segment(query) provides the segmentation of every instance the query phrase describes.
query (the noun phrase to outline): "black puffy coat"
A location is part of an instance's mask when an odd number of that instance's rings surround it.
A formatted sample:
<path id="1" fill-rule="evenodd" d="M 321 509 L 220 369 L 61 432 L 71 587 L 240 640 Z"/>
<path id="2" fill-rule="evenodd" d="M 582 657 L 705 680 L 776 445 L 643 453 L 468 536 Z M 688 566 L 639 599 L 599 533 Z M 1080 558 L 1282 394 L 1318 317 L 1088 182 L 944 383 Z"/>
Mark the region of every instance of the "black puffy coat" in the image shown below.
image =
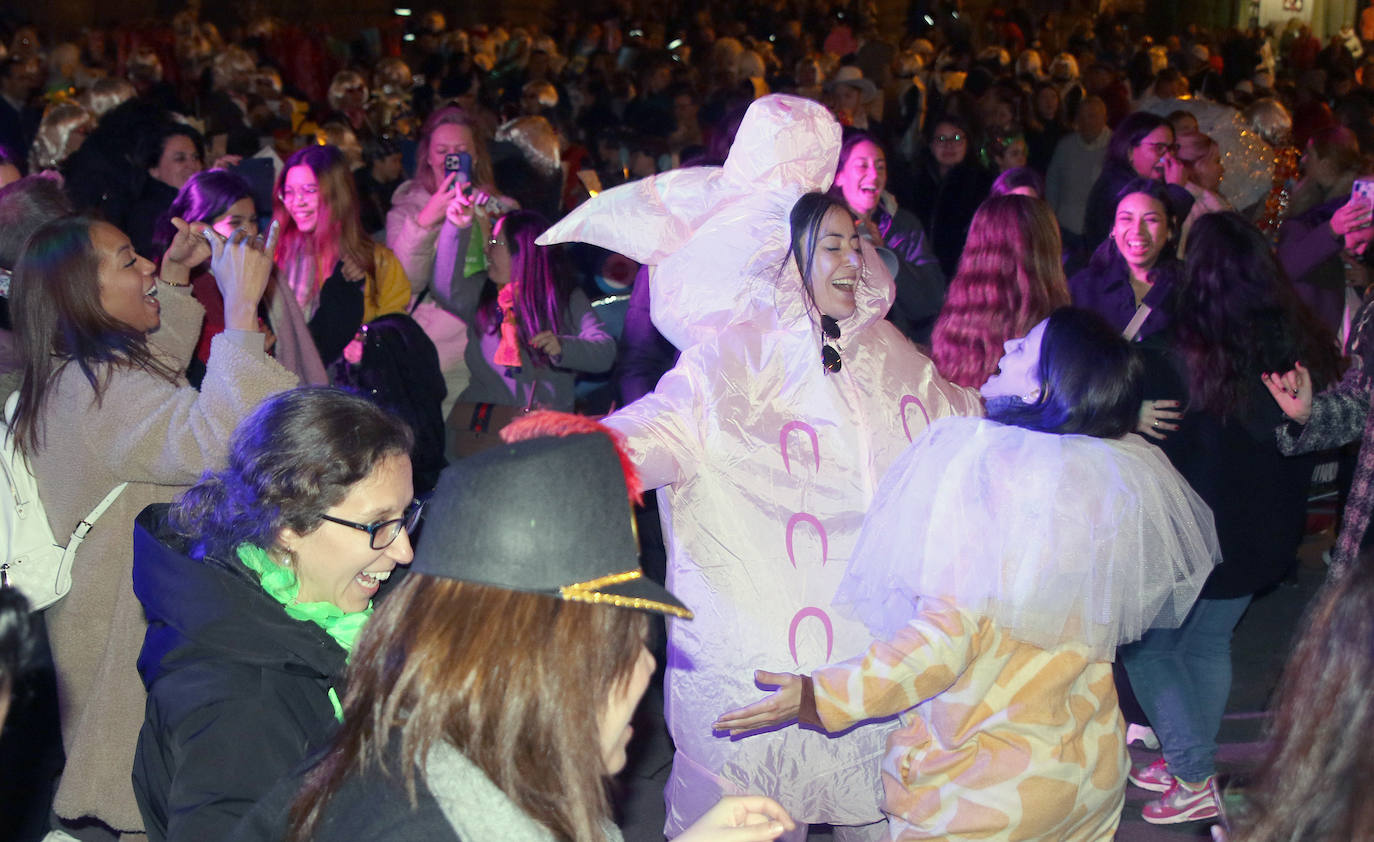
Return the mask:
<path id="1" fill-rule="evenodd" d="M 133 769 L 133 786 L 150 840 L 221 840 L 262 795 L 329 739 L 337 726 L 330 688 L 343 695 L 344 650 L 318 625 L 288 617 L 282 605 L 264 592 L 255 574 L 235 559 L 191 559 L 183 543 L 166 525 L 167 504 L 146 507 L 134 524 L 134 590 L 146 610 L 149 625 L 138 666 L 149 695 Z"/>

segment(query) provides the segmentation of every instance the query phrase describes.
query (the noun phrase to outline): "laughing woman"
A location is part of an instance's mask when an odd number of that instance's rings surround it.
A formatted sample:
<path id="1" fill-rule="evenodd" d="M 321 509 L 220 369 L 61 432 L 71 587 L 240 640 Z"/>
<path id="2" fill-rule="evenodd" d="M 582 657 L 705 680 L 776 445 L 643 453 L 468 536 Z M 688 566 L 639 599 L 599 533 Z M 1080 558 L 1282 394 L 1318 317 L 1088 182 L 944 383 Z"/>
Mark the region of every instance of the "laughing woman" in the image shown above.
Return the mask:
<path id="1" fill-rule="evenodd" d="M 355 183 L 343 153 L 334 146 L 309 146 L 288 157 L 278 184 L 274 220 L 282 226 L 282 243 L 277 264 L 301 308 L 321 358 L 326 366 L 337 360 L 360 326 L 384 314 L 405 311 L 411 293 L 403 266 L 389 247 L 372 241 L 362 229 Z"/>
<path id="2" fill-rule="evenodd" d="M 1165 307 L 1172 288 L 1182 277 L 1182 263 L 1175 257 L 1176 219 L 1171 213 L 1168 195 L 1163 185 L 1150 179 L 1137 179 L 1124 185 L 1116 202 L 1110 233 L 1097 248 L 1088 265 L 1069 280 L 1069 289 L 1074 305 L 1095 311 L 1131 339 L 1143 339 L 1165 328 L 1169 322 Z"/>
<path id="3" fill-rule="evenodd" d="M 129 483 L 76 554 L 71 592 L 46 613 L 58 675 L 67 761 L 54 809 L 65 820 L 96 820 L 117 831 L 142 831 L 142 823 L 129 782 L 129 771 L 146 696 L 133 668 L 147 626 L 131 587 L 132 552 L 127 529 L 143 506 L 164 501 L 224 460 L 232 428 L 268 395 L 295 385 L 297 379 L 266 355 L 255 313 L 271 270 L 271 249 L 247 242 L 223 244 L 215 234 L 214 251 L 183 224 L 163 259 L 159 281 L 152 262 L 136 254 L 127 236 L 114 226 L 83 217 L 66 217 L 49 223 L 31 235 L 14 278 L 13 315 L 26 365 L 14 423 L 18 445 L 32 464 L 54 535 L 67 535 L 114 486 Z M 209 257 L 225 301 L 226 331 L 213 339 L 201 391 L 191 388 L 181 375 L 194 349 L 203 312 L 186 287 L 190 270 Z"/>
<path id="4" fill-rule="evenodd" d="M 226 470 L 208 474 L 171 506 L 152 506 L 140 515 L 135 531 L 134 590 L 148 612 L 149 628 L 139 664 L 150 697 L 133 769 L 135 788 L 151 841 L 222 839 L 255 801 L 311 751 L 324 745 L 337 727 L 343 670 L 354 640 L 371 613 L 371 599 L 394 568 L 412 560 L 409 534 L 421 514 L 411 486 L 411 433 L 404 423 L 362 398 L 332 389 L 297 389 L 269 400 L 236 430 Z"/>

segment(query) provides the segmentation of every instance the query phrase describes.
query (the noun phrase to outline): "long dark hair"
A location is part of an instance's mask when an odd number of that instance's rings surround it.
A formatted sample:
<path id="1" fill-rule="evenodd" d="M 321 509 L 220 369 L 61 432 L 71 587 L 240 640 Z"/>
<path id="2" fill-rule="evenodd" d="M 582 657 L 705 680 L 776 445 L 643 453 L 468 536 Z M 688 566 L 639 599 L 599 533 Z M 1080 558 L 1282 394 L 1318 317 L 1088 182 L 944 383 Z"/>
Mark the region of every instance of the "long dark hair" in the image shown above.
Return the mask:
<path id="1" fill-rule="evenodd" d="M 1327 584 L 1310 609 L 1302 632 L 1285 667 L 1269 727 L 1268 750 L 1247 799 L 1254 811 L 1244 819 L 1233 838 L 1247 842 L 1340 842 L 1369 838 L 1370 828 L 1374 828 L 1374 799 L 1369 798 L 1367 782 L 1374 778 L 1374 756 L 1369 739 L 1374 730 L 1374 699 L 1368 690 L 1374 683 L 1374 558 L 1365 553 L 1345 576 Z"/>
<path id="2" fill-rule="evenodd" d="M 144 333 L 107 314 L 100 301 L 99 260 L 90 232 L 99 221 L 87 216 L 67 216 L 46 223 L 31 235 L 15 270 L 11 303 L 14 326 L 25 363 L 14 425 L 17 447 L 30 456 L 41 446 L 40 418 L 53 380 L 67 364 L 76 364 L 93 389 L 97 403 L 102 400 L 113 368 L 126 367 L 142 369 L 175 384 L 179 373 L 155 357 Z"/>
<path id="3" fill-rule="evenodd" d="M 1110 139 L 1104 163 L 1104 169 L 1109 167 L 1122 169 L 1133 176 L 1137 176 L 1131 161 L 1132 152 L 1149 134 L 1161 127 L 1168 127 L 1172 133 L 1172 124 L 1164 117 L 1149 112 L 1140 111 L 1127 115 L 1115 128 Z"/>
<path id="4" fill-rule="evenodd" d="M 813 266 L 821 226 L 826 215 L 833 209 L 838 209 L 852 219 L 852 213 L 843 199 L 827 193 L 811 192 L 802 195 L 794 204 L 789 214 L 790 234 L 790 254 L 801 276 L 809 308 L 814 310 L 816 306 L 812 284 Z"/>
<path id="5" fill-rule="evenodd" d="M 556 271 L 554 247 L 539 246 L 535 241 L 549 226 L 546 218 L 534 211 L 520 210 L 502 216 L 493 227 L 493 236 L 499 231 L 511 255 L 510 283 L 519 283 L 516 307 L 519 336 L 522 347 L 537 365 L 549 365 L 547 354 L 532 347 L 529 343 L 531 337 L 546 330 L 560 332 L 567 311 L 572 288 L 567 271 Z M 484 287 L 477 313 L 479 331 L 493 334 L 500 329 L 501 315 L 497 302 L 497 288 L 493 282 Z"/>
<path id="6" fill-rule="evenodd" d="M 238 425 L 230 441 L 227 466 L 222 470 L 205 473 L 198 483 L 183 493 L 169 510 L 169 521 L 174 530 L 191 542 L 190 556 L 220 560 L 232 558 L 236 546 L 247 542 L 271 551 L 281 530 L 288 528 L 303 535 L 322 525 L 320 516 L 347 496 L 350 488 L 367 478 L 381 461 L 393 455 L 409 455 L 414 443 L 412 433 L 404 422 L 364 398 L 331 387 L 302 387 L 271 396 Z"/>
<path id="7" fill-rule="evenodd" d="M 1263 233 L 1235 211 L 1202 215 L 1193 225 L 1188 244 L 1183 282 L 1173 290 L 1173 327 L 1176 348 L 1182 356 L 1187 373 L 1191 407 L 1224 416 L 1239 410 L 1260 385 L 1259 377 L 1263 372 L 1291 370 L 1294 361 L 1303 361 L 1312 373 L 1316 390 L 1336 377 L 1339 363 L 1334 336 L 1309 311 L 1293 291 Z"/>
<path id="8" fill-rule="evenodd" d="M 1170 235 L 1149 274 L 1151 283 L 1155 283 L 1155 271 L 1162 269 L 1176 269 L 1176 252 L 1179 221 L 1166 186 L 1158 180 L 1134 177 L 1118 191 L 1113 207 L 1113 218 L 1116 208 L 1125 197 L 1138 193 L 1146 195 L 1160 203 L 1166 214 Z M 1111 233 L 1097 246 L 1087 265 L 1095 274 L 1104 275 L 1111 273 L 1128 273 L 1124 257 L 1121 253 Z"/>
<path id="9" fill-rule="evenodd" d="M 1037 373 L 1041 388 L 1040 397 L 1032 404 L 1013 399 L 989 402 L 988 417 L 999 422 L 1041 432 L 1117 438 L 1135 429 L 1143 397 L 1144 364 L 1136 348 L 1098 314 L 1079 308 L 1063 307 L 1050 314 L 1043 335 Z"/>
<path id="10" fill-rule="evenodd" d="M 309 774 L 290 811 L 287 839 L 299 842 L 313 837 L 330 802 L 350 775 L 399 775 L 414 805 L 418 775 L 432 746 L 446 742 L 459 750 L 526 814 L 566 842 L 595 842 L 611 815 L 604 787 L 607 772 L 601 752 L 597 722 L 610 694 L 629 680 L 648 630 L 647 615 L 628 609 L 566 601 L 549 596 L 411 573 L 378 607 L 354 649 L 348 671 L 343 722 L 326 756 Z M 397 739 L 400 747 L 399 769 L 388 749 Z"/>

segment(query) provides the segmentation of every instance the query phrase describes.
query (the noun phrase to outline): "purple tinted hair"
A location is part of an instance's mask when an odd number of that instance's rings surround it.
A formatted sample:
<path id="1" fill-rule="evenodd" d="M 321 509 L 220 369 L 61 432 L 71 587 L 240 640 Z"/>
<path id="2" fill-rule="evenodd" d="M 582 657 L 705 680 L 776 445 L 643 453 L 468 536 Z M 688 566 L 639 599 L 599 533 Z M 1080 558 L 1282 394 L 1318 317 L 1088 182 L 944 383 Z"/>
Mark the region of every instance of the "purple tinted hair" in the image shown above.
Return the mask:
<path id="1" fill-rule="evenodd" d="M 172 217 L 180 217 L 188 222 L 202 222 L 209 224 L 222 215 L 236 202 L 244 198 L 252 198 L 251 186 L 240 176 L 226 169 L 211 169 L 194 174 L 182 187 L 164 215 L 160 218 L 153 236 L 153 244 L 157 253 L 164 252 L 176 233 L 171 221 Z"/>

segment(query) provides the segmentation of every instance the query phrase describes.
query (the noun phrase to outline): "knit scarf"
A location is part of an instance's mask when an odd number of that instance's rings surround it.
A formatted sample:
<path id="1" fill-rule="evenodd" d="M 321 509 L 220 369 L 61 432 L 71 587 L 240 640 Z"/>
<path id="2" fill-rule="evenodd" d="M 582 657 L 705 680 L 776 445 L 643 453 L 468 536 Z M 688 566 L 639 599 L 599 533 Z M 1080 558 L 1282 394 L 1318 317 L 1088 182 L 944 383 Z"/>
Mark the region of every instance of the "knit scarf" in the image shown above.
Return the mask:
<path id="1" fill-rule="evenodd" d="M 293 571 L 277 562 L 262 548 L 247 543 L 238 545 L 236 550 L 239 560 L 257 575 L 264 591 L 283 606 L 287 615 L 295 620 L 311 622 L 323 629 L 345 652 L 350 659 L 358 635 L 370 617 L 373 609 L 371 602 L 363 611 L 347 613 L 329 601 L 302 603 L 296 601 L 301 585 Z M 342 721 L 342 708 L 334 687 L 329 687 L 329 696 L 337 718 Z"/>

